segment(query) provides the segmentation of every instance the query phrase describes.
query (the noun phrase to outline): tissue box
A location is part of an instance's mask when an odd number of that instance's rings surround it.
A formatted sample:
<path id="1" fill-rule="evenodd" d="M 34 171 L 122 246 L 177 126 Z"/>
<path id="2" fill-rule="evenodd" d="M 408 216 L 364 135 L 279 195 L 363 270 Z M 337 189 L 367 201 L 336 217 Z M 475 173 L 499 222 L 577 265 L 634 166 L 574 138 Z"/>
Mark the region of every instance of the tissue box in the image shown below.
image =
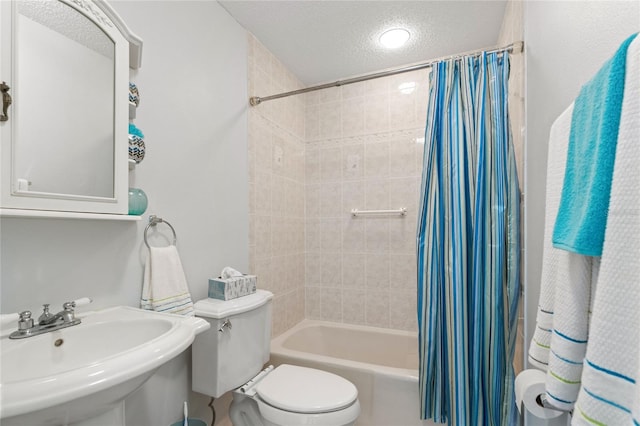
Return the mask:
<path id="1" fill-rule="evenodd" d="M 208 297 L 221 300 L 229 300 L 248 295 L 256 292 L 256 276 L 252 275 L 242 275 L 244 276 L 234 277 L 226 279 L 219 278 L 213 279 L 209 279 Z"/>

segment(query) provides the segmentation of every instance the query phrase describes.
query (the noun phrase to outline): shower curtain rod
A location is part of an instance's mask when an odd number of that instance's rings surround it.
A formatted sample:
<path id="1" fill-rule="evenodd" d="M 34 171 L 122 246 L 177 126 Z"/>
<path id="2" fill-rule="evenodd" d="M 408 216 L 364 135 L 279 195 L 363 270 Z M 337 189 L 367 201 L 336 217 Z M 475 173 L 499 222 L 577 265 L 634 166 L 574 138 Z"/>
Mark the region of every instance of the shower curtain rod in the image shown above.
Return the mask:
<path id="1" fill-rule="evenodd" d="M 262 102 L 324 89 L 333 87 L 337 87 L 364 81 L 403 73 L 431 67 L 433 65 L 441 61 L 461 58 L 466 56 L 477 55 L 483 52 L 490 53 L 510 52 L 519 53 L 524 50 L 524 41 L 518 41 L 503 47 L 485 50 L 477 50 L 455 55 L 438 58 L 425 63 L 390 70 L 337 81 L 296 90 L 263 97 L 254 96 L 249 99 L 250 106 L 257 106 Z"/>

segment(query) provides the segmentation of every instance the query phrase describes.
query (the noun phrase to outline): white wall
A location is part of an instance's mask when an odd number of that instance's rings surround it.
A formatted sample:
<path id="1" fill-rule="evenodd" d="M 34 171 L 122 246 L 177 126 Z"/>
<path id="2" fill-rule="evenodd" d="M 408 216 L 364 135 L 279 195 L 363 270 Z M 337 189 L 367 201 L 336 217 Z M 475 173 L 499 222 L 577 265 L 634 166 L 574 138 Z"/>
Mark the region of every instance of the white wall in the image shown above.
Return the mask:
<path id="1" fill-rule="evenodd" d="M 177 231 L 179 251 L 194 300 L 206 297 L 208 278 L 218 274 L 225 264 L 246 271 L 248 266 L 247 71 L 247 33 L 214 1 L 171 1 L 118 1 L 111 3 L 134 32 L 144 39 L 142 66 L 132 77 L 140 89 L 141 101 L 135 123 L 145 133 L 146 157 L 130 175 L 131 186 L 143 188 L 149 198 L 149 208 L 140 222 L 33 219 L 2 219 L 0 255 L 0 312 L 6 313 L 29 309 L 37 316 L 44 302 L 56 309 L 65 301 L 88 295 L 95 300 L 89 310 L 114 305 L 138 306 L 141 289 L 144 259 L 147 251 L 142 238 L 148 215 L 155 214 L 167 219 Z M 136 405 L 149 401 L 150 406 L 138 406 L 138 413 L 148 412 L 144 418 L 137 417 L 130 423 L 137 426 L 169 424 L 180 419 L 182 400 L 187 398 L 190 386 L 189 356 L 182 355 L 176 363 L 159 372 L 146 393 L 137 396 Z"/>
<path id="2" fill-rule="evenodd" d="M 542 259 L 547 150 L 549 130 L 554 120 L 577 96 L 582 85 L 589 81 L 607 59 L 611 57 L 623 40 L 640 29 L 640 4 L 636 1 L 527 1 L 525 5 L 526 75 L 526 110 L 525 195 L 526 247 L 525 340 L 527 347 L 533 333 L 539 294 Z"/>

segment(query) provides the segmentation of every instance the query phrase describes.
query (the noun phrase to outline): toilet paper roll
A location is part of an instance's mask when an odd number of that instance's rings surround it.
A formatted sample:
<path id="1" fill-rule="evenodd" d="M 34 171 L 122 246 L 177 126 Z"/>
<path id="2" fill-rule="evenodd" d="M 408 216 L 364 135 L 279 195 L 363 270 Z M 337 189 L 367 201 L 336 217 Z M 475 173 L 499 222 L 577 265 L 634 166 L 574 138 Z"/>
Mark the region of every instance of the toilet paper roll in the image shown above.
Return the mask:
<path id="1" fill-rule="evenodd" d="M 516 401 L 518 409 L 522 410 L 522 402 L 526 410 L 534 416 L 541 419 L 551 419 L 556 418 L 564 414 L 560 411 L 542 407 L 537 401 L 538 396 L 545 393 L 545 389 L 546 373 L 535 369 L 528 369 L 519 373 L 515 380 L 515 387 Z"/>

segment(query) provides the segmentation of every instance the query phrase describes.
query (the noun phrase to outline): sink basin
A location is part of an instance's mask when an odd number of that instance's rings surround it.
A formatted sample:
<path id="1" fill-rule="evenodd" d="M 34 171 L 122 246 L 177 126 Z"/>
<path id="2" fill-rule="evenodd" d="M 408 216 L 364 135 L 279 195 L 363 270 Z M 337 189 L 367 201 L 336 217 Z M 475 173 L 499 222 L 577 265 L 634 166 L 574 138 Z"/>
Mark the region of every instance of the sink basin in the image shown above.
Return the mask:
<path id="1" fill-rule="evenodd" d="M 81 315 L 82 324 L 33 337 L 17 340 L 8 339 L 8 331 L 3 332 L 0 344 L 0 421 L 1 425 L 50 424 L 71 424 L 95 417 L 118 406 L 122 400 L 146 381 L 159 367 L 179 354 L 193 343 L 194 336 L 209 328 L 209 323 L 199 318 L 189 318 L 121 306 Z"/>

